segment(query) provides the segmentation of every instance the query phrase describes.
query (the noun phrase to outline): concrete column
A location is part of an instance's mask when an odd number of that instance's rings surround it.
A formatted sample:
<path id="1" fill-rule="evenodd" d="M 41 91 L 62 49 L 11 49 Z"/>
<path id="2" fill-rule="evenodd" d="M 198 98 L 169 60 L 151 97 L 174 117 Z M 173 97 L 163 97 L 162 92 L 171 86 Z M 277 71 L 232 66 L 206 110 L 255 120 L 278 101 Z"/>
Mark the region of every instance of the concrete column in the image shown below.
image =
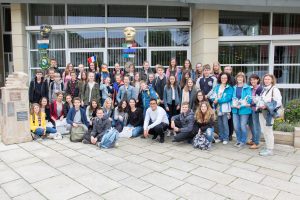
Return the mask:
<path id="1" fill-rule="evenodd" d="M 192 8 L 192 62 L 194 66 L 197 62 L 201 62 L 203 64 L 208 64 L 212 65 L 213 61 L 218 61 L 218 39 L 219 35 L 218 31 L 219 21 L 219 10 L 208 10 Z"/>
<path id="2" fill-rule="evenodd" d="M 28 73 L 28 58 L 29 56 L 27 50 L 27 40 L 25 28 L 27 21 L 26 4 L 11 4 L 11 13 L 12 29 L 12 33 L 13 59 L 14 71 L 16 72 L 18 71 Z"/>

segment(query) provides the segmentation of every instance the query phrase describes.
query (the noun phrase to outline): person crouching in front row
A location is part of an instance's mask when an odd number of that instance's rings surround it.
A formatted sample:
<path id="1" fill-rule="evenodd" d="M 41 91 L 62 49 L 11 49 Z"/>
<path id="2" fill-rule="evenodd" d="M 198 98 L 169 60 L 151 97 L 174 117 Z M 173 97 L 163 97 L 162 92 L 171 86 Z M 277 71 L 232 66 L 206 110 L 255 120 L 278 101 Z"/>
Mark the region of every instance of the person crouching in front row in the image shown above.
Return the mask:
<path id="1" fill-rule="evenodd" d="M 81 103 L 81 99 L 79 97 L 75 97 L 73 100 L 73 103 L 75 105 L 71 108 L 70 109 L 67 116 L 67 130 L 72 131 L 73 126 L 75 128 L 82 126 L 84 130 L 85 134 L 88 130 L 88 126 L 89 124 L 87 120 L 86 114 L 84 109 L 80 107 Z"/>
<path id="2" fill-rule="evenodd" d="M 194 114 L 192 110 L 190 109 L 189 108 L 189 102 L 183 102 L 181 108 L 181 113 L 178 115 L 173 116 L 171 119 L 171 127 L 175 132 L 176 134 L 173 139 L 172 142 L 178 142 L 186 140 L 190 141 L 192 140 L 194 136 L 192 132 L 193 128 L 194 120 Z"/>
<path id="3" fill-rule="evenodd" d="M 104 112 L 102 108 L 98 108 L 96 112 L 96 117 L 93 122 L 93 128 L 91 132 L 90 133 L 86 133 L 82 142 L 85 144 L 96 144 L 101 141 L 102 138 L 106 131 L 110 128 L 111 128 L 111 122 L 107 116 L 104 116 Z"/>
<path id="4" fill-rule="evenodd" d="M 144 133 L 143 137 L 146 138 L 150 135 L 149 134 L 153 135 L 153 138 L 151 139 L 155 140 L 159 134 L 160 138 L 159 142 L 164 144 L 164 135 L 169 125 L 169 122 L 166 111 L 161 107 L 157 105 L 157 100 L 152 98 L 151 100 L 150 98 L 150 108 L 147 109 L 144 122 Z"/>

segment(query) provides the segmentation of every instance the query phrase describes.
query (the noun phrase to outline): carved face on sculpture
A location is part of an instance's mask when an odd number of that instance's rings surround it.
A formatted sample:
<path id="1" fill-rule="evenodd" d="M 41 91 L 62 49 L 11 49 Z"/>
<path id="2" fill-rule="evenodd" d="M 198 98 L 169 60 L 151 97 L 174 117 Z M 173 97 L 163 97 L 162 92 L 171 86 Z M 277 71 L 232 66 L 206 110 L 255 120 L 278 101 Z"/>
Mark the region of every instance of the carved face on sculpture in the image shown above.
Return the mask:
<path id="1" fill-rule="evenodd" d="M 124 33 L 126 42 L 130 42 L 134 41 L 135 35 L 136 35 L 136 31 L 135 28 L 131 27 L 127 27 L 124 29 Z"/>

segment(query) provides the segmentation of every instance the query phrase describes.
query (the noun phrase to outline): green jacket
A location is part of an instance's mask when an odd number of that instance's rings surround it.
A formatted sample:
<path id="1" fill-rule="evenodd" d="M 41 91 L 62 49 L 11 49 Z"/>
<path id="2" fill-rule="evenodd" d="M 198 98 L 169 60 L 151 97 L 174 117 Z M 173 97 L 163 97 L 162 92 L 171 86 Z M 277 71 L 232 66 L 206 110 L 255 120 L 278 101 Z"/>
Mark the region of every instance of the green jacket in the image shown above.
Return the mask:
<path id="1" fill-rule="evenodd" d="M 83 88 L 83 90 L 81 96 L 82 101 L 83 99 L 84 105 L 89 105 L 90 101 L 89 103 L 89 97 L 90 89 L 88 83 L 86 83 Z M 98 83 L 95 83 L 92 89 L 91 96 L 90 100 L 96 99 L 97 103 L 100 103 L 100 92 Z"/>

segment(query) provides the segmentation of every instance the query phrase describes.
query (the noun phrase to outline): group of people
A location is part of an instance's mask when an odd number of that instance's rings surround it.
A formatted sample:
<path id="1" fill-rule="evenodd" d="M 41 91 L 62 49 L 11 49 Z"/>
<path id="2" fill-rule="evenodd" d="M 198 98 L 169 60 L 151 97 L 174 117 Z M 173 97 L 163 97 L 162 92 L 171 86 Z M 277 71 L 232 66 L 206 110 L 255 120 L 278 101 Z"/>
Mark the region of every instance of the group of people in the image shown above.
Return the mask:
<path id="1" fill-rule="evenodd" d="M 232 138 L 233 130 L 236 134 L 236 141 L 235 145 L 238 149 L 248 144 L 250 149 L 259 149 L 260 137 L 262 132 L 266 142 L 265 148 L 260 151 L 260 155 L 264 156 L 273 155 L 274 141 L 273 128 L 274 114 L 282 105 L 282 98 L 279 90 L 276 86 L 276 78 L 271 74 L 266 74 L 261 78 L 256 73 L 247 78 L 243 72 L 239 72 L 236 76 L 232 76 L 232 67 L 228 65 L 222 70 L 218 62 L 213 63 L 212 67 L 208 64 L 204 65 L 197 63 L 194 70 L 190 61 L 186 58 L 182 67 L 178 66 L 176 59 L 172 58 L 167 69 L 158 64 L 152 69 L 148 61 L 144 61 L 141 69 L 137 70 L 132 63 L 124 69 L 117 62 L 110 72 L 106 63 L 98 67 L 94 63 L 90 63 L 87 70 L 83 64 L 78 65 L 77 70 L 70 62 L 63 71 L 59 70 L 55 59 L 51 59 L 51 66 L 45 75 L 41 70 L 36 71 L 35 78 L 30 82 L 29 95 L 31 106 L 31 131 L 38 137 L 50 136 L 54 138 L 59 138 L 56 128 L 56 124 L 65 123 L 68 130 L 81 125 L 85 132 L 82 143 L 98 144 L 105 133 L 109 128 L 113 127 L 121 133 L 125 127 L 131 127 L 133 137 L 139 137 L 146 138 L 153 134 L 152 139 L 163 143 L 166 136 L 174 135 L 172 142 L 188 141 L 192 144 L 194 136 L 201 133 L 209 142 L 209 149 L 213 142 L 217 143 L 222 142 L 225 146 Z M 248 126 L 251 131 L 251 137 L 248 138 Z"/>

